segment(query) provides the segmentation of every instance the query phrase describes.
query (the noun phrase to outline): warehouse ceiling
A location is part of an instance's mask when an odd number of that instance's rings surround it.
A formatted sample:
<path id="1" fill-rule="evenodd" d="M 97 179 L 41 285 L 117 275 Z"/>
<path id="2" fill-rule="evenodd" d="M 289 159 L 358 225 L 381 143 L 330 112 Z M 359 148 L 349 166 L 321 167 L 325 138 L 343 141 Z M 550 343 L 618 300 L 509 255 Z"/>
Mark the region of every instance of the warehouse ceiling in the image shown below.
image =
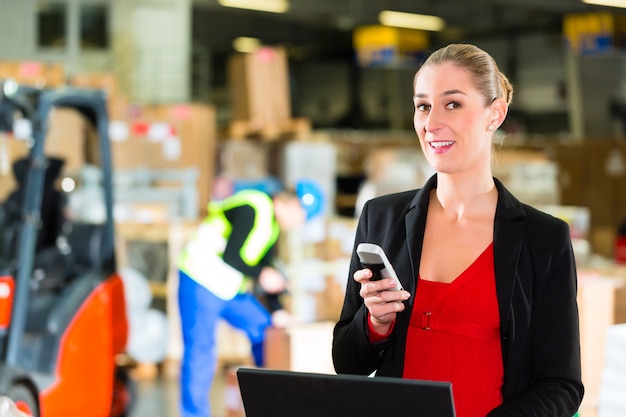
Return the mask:
<path id="1" fill-rule="evenodd" d="M 216 51 L 230 52 L 232 40 L 239 36 L 257 37 L 265 44 L 289 44 L 303 53 L 331 54 L 350 47 L 352 29 L 364 25 L 378 24 L 378 13 L 383 10 L 391 10 L 439 16 L 445 20 L 446 28 L 441 32 L 431 32 L 431 44 L 442 44 L 479 38 L 512 37 L 519 33 L 540 32 L 559 33 L 565 14 L 610 9 L 587 5 L 580 0 L 290 0 L 290 10 L 284 14 L 267 13 L 222 7 L 214 0 L 194 0 L 194 36 L 197 41 L 210 47 Z"/>

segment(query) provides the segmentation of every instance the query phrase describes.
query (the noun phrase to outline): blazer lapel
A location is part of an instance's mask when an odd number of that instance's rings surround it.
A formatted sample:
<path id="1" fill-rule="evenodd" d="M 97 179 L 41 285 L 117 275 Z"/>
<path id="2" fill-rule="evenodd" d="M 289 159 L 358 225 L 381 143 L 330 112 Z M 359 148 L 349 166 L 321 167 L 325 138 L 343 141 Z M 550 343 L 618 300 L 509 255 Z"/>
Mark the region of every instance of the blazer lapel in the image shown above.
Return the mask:
<path id="1" fill-rule="evenodd" d="M 502 336 L 508 335 L 508 327 L 512 294 L 516 277 L 519 258 L 522 246 L 525 213 L 520 202 L 496 179 L 496 185 L 499 193 L 494 226 L 494 264 L 496 280 L 496 287 L 499 303 Z"/>
<path id="2" fill-rule="evenodd" d="M 412 279 L 410 288 L 406 289 L 414 293 L 416 286 L 416 279 L 419 268 L 423 243 L 430 192 L 437 185 L 437 178 L 434 174 L 416 194 L 411 203 L 408 211 L 405 217 L 405 226 L 406 230 L 408 255 L 412 271 L 411 275 Z M 412 304 L 413 297 L 409 300 Z"/>
<path id="3" fill-rule="evenodd" d="M 496 210 L 494 229 L 494 265 L 496 280 L 496 286 L 499 303 L 502 336 L 506 335 L 508 330 L 507 325 L 510 318 L 510 306 L 520 253 L 521 252 L 525 213 L 521 204 L 503 185 L 500 181 L 494 178 L 495 183 L 498 190 L 498 202 Z M 405 223 L 408 255 L 412 271 L 412 277 L 411 287 L 406 289 L 411 292 L 415 291 L 416 279 L 420 264 L 430 192 L 437 186 L 437 178 L 434 174 L 416 194 L 405 217 Z"/>

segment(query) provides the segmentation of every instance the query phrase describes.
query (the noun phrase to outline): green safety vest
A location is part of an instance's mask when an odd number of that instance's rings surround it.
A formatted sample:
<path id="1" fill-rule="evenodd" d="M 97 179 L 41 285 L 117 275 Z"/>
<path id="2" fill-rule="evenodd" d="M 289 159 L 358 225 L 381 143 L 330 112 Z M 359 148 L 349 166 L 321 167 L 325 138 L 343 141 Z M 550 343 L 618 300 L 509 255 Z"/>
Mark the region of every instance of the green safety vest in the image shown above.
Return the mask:
<path id="1" fill-rule="evenodd" d="M 240 250 L 240 256 L 245 263 L 250 266 L 257 266 L 278 239 L 280 232 L 279 226 L 275 218 L 273 201 L 267 194 L 256 190 L 243 190 L 221 201 L 211 202 L 208 207 L 208 213 L 196 232 L 187 244 L 179 259 L 179 269 L 217 295 L 223 294 L 223 298 L 228 298 L 234 292 L 233 283 L 228 281 L 237 279 L 242 282 L 237 286 L 237 292 L 243 291 L 246 286 L 241 273 L 241 278 L 236 278 L 236 270 L 230 266 L 230 272 L 221 269 L 228 266 L 222 260 L 224 249 L 232 231 L 232 226 L 224 213 L 228 210 L 247 205 L 252 207 L 255 212 L 254 224 L 250 232 Z M 216 265 L 216 256 L 220 259 L 222 265 Z"/>

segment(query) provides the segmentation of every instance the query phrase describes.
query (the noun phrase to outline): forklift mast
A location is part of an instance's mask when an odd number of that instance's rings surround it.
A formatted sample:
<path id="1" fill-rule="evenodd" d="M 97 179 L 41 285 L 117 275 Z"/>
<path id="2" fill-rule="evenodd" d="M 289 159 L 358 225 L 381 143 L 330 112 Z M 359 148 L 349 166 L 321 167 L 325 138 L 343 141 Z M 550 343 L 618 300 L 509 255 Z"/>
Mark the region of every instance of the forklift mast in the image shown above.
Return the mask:
<path id="1" fill-rule="evenodd" d="M 94 125 L 99 136 L 99 153 L 105 201 L 106 221 L 103 227 L 101 250 L 102 267 L 105 273 L 114 273 L 115 266 L 111 156 L 108 137 L 108 118 L 104 91 L 65 87 L 54 89 L 41 89 L 20 85 L 11 80 L 0 81 L 0 131 L 11 131 L 16 114 L 30 121 L 32 128 L 32 145 L 28 159 L 28 167 L 25 180 L 23 198 L 20 209 L 20 219 L 15 252 L 15 270 L 14 294 L 11 313 L 11 322 L 0 357 L 0 362 L 10 366 L 17 366 L 19 349 L 25 328 L 29 299 L 29 284 L 33 270 L 35 258 L 35 248 L 41 216 L 41 206 L 45 172 L 48 162 L 45 152 L 45 141 L 49 126 L 49 116 L 55 108 L 62 107 L 75 109 Z"/>

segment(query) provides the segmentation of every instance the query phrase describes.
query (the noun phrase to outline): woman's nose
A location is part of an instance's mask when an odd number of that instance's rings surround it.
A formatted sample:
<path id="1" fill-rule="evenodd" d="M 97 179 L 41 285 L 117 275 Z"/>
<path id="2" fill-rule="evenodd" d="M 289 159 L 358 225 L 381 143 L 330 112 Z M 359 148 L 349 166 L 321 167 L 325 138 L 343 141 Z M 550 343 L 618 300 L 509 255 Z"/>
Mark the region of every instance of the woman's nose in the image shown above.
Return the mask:
<path id="1" fill-rule="evenodd" d="M 426 119 L 425 126 L 425 130 L 428 132 L 432 132 L 437 130 L 442 127 L 442 116 L 439 111 L 431 108 Z"/>

